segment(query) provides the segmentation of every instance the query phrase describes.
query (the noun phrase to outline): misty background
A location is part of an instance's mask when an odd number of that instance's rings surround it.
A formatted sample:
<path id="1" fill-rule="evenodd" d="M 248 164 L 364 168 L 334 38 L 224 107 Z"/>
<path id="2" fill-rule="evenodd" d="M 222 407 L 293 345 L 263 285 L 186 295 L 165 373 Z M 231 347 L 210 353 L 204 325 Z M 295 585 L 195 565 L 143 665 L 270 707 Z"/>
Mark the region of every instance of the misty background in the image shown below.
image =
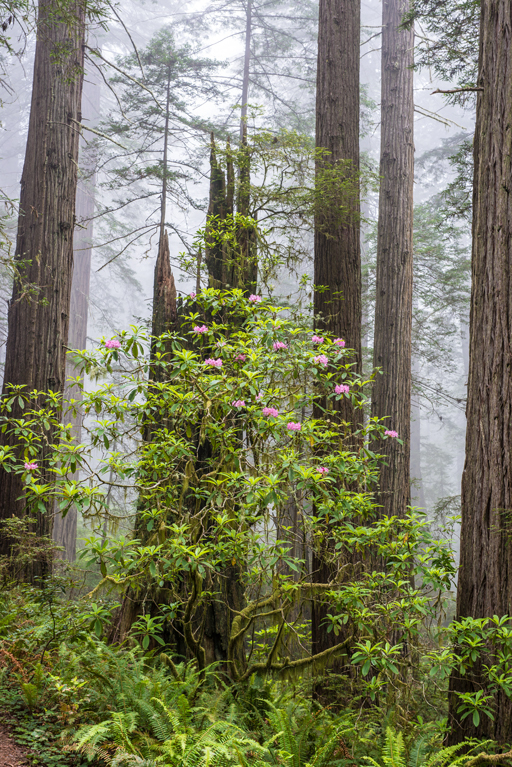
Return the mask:
<path id="1" fill-rule="evenodd" d="M 196 288 L 194 235 L 204 224 L 208 204 L 210 135 L 213 131 L 218 148 L 239 142 L 243 71 L 247 34 L 247 4 L 241 0 L 209 2 L 127 2 L 110 8 L 106 29 L 99 25 L 89 30 L 82 121 L 92 131 L 84 130 L 81 151 L 81 177 L 92 215 L 80 218 L 75 256 L 92 247 L 86 345 L 92 346 L 132 323 L 150 322 L 160 209 L 160 182 L 152 170 L 161 155 L 162 135 L 150 104 L 159 94 L 141 90 L 137 85 L 152 67 L 151 51 L 170 42 L 183 61 L 173 86 L 172 119 L 169 162 L 174 174 L 166 217 L 173 271 L 179 292 L 186 295 Z M 411 443 L 412 501 L 444 524 L 449 516 L 458 513 L 464 454 L 470 276 L 470 224 L 467 208 L 442 221 L 439 214 L 462 166 L 452 160 L 471 139 L 474 121 L 473 102 L 455 105 L 433 91 L 450 88 L 426 67 L 415 72 L 415 285 L 413 331 L 413 397 Z M 260 131 L 294 131 L 314 139 L 317 17 L 318 5 L 312 0 L 289 2 L 257 0 L 251 6 L 248 131 L 249 140 Z M 362 204 L 363 215 L 362 240 L 366 369 L 371 366 L 374 271 L 378 198 L 381 3 L 363 1 L 361 40 L 361 128 L 362 174 L 368 185 Z M 9 238 L 1 243 L 5 256 L 13 252 L 20 182 L 28 124 L 35 40 L 31 31 L 17 26 L 10 33 L 15 55 L 3 54 L 1 83 L 0 168 L 4 198 L 1 211 Z M 313 236 L 305 224 L 293 266 L 281 265 L 262 293 L 270 290 L 284 302 L 296 302 L 303 275 L 313 277 Z M 11 276 L 6 268 L 0 275 L 0 364 L 3 368 L 8 300 L 11 294 Z M 419 42 L 429 38 L 419 26 L 415 31 Z M 308 293 L 300 292 L 307 309 Z M 265 225 L 264 205 L 259 220 Z M 258 170 L 251 181 L 258 184 Z"/>

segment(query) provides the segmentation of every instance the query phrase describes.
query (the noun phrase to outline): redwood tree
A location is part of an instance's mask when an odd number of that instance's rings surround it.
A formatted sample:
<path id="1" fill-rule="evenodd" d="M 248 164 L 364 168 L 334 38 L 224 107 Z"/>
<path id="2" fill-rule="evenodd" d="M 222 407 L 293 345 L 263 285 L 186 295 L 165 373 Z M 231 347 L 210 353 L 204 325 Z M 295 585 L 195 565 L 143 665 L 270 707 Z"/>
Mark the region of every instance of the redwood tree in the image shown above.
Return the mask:
<path id="1" fill-rule="evenodd" d="M 80 112 L 83 75 L 85 8 L 80 0 L 58 5 L 51 0 L 40 0 L 39 7 L 31 108 L 25 160 L 21 183 L 20 209 L 15 257 L 18 272 L 9 308 L 8 329 L 3 395 L 7 395 L 12 385 L 45 391 L 63 392 L 64 387 L 73 255 L 73 236 L 77 179 Z M 0 472 L 0 520 L 24 515 L 23 484 L 21 474 Z M 37 511 L 34 529 L 38 535 L 51 534 L 52 526 L 51 508 L 44 513 Z M 37 460 L 43 480 L 52 481 L 43 454 Z M 11 543 L 4 537 L 0 543 L 0 554 L 7 554 Z M 40 567 L 34 565 L 28 577 L 46 570 L 47 564 L 43 562 Z M 8 435 L 2 435 L 3 444 L 9 440 Z"/>
<path id="2" fill-rule="evenodd" d="M 512 139 L 512 7 L 509 0 L 482 0 L 481 9 L 478 88 L 474 156 L 472 273 L 466 448 L 466 458 L 462 481 L 462 510 L 460 564 L 457 597 L 457 615 L 459 619 L 469 616 L 476 618 L 510 615 L 512 600 L 512 557 L 510 511 L 512 507 L 512 383 L 510 365 L 512 350 L 512 205 L 510 167 L 510 150 Z M 452 724 L 451 741 L 456 742 L 469 735 L 509 742 L 512 702 L 502 691 L 494 697 L 494 720 L 483 714 L 476 729 L 470 715 L 463 719 L 457 710 L 460 702 L 453 692 L 473 693 L 486 687 L 478 669 L 461 677 L 456 666 L 451 679 L 450 709 Z"/>
<path id="3" fill-rule="evenodd" d="M 77 183 L 76 206 L 76 225 L 73 238 L 74 260 L 70 302 L 68 344 L 69 349 L 81 350 L 86 349 L 92 251 L 93 223 L 95 204 L 97 151 L 89 149 L 83 140 L 80 147 L 80 176 Z M 69 561 L 76 561 L 77 509 L 73 505 L 64 517 L 56 510 L 53 533 L 54 542 L 64 548 L 62 556 Z M 99 120 L 100 98 L 100 85 L 98 69 L 91 69 L 84 81 L 82 100 L 82 119 L 86 125 L 93 125 Z M 81 400 L 81 391 L 79 386 L 70 383 L 70 379 L 78 377 L 79 373 L 68 355 L 66 369 L 67 381 L 65 385 L 64 399 Z M 82 420 L 80 414 L 70 411 L 64 415 L 67 423 L 72 423 L 75 440 L 80 444 L 81 438 Z M 78 480 L 78 471 L 73 478 Z"/>
<path id="4" fill-rule="evenodd" d="M 346 176 L 353 181 L 349 213 L 341 215 L 335 204 L 326 204 L 319 196 L 315 221 L 314 262 L 314 282 L 315 288 L 314 309 L 316 326 L 345 339 L 347 347 L 355 350 L 357 372 L 361 370 L 361 274 L 358 182 L 359 164 L 359 110 L 360 0 L 320 0 L 318 48 L 316 120 L 317 176 L 321 196 L 322 180 L 332 170 L 335 184 L 336 177 L 345 190 L 339 192 L 339 203 L 346 202 Z M 343 398 L 343 417 L 349 421 L 354 421 L 354 413 L 349 399 Z M 327 203 L 336 202 L 336 190 L 332 190 Z"/>
<path id="5" fill-rule="evenodd" d="M 320 0 L 318 46 L 316 118 L 317 176 L 317 212 L 315 218 L 314 261 L 314 303 L 315 325 L 345 340 L 347 346 L 355 351 L 355 371 L 361 372 L 361 274 L 358 178 L 359 170 L 359 82 L 360 60 L 360 0 Z M 334 645 L 340 639 L 326 630 L 325 617 L 330 610 L 327 604 L 315 600 L 312 613 L 312 649 L 315 654 Z M 313 557 L 313 581 L 320 583 L 330 582 L 331 571 L 326 559 L 317 552 Z M 339 404 L 338 417 L 355 424 L 356 414 L 350 400 L 344 397 Z M 318 684 L 316 692 L 321 698 L 326 696 Z M 327 201 L 321 197 L 326 188 L 329 192 Z M 347 203 L 347 187 L 350 191 Z"/>
<path id="6" fill-rule="evenodd" d="M 392 438 L 380 440 L 375 449 L 386 457 L 381 467 L 378 501 L 385 515 L 405 515 L 410 495 L 411 349 L 413 262 L 413 185 L 414 163 L 413 125 L 414 111 L 413 88 L 413 28 L 401 29 L 400 24 L 409 7 L 409 0 L 388 0 L 383 3 L 382 28 L 381 136 L 380 184 L 377 247 L 376 295 L 373 364 L 382 370 L 376 377 L 372 392 L 372 416 L 384 418 L 388 430 L 398 432 L 403 444 Z"/>

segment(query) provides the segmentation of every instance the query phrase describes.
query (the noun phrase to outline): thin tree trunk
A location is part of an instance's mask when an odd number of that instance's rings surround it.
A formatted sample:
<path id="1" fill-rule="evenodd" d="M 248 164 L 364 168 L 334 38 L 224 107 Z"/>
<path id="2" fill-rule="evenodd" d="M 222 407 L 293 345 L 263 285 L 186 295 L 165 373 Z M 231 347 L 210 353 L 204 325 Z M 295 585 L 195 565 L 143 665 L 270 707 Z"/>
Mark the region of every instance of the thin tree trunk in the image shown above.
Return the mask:
<path id="1" fill-rule="evenodd" d="M 457 618 L 511 615 L 512 601 L 512 556 L 510 511 L 512 507 L 512 383 L 510 365 L 512 354 L 512 208 L 510 154 L 512 139 L 512 6 L 509 0 L 483 0 L 481 6 L 480 47 L 474 163 L 472 270 L 466 448 L 466 458 L 462 481 L 461 553 L 457 598 Z M 486 687 L 485 677 L 478 668 L 462 677 L 455 666 L 450 682 L 451 742 L 457 742 L 468 736 L 509 741 L 511 733 L 512 701 L 502 691 L 494 697 L 494 721 L 482 714 L 479 726 L 474 728 L 471 715 L 462 720 L 457 710 L 460 703 L 453 692 L 475 692 Z"/>
<path id="2" fill-rule="evenodd" d="M 460 324 L 461 348 L 464 370 L 464 375 L 465 383 L 467 383 L 469 372 L 469 359 L 470 355 L 469 350 L 469 326 L 468 321 L 466 317 L 460 317 Z"/>
<path id="3" fill-rule="evenodd" d="M 317 178 L 343 167 L 346 179 L 353 186 L 350 198 L 350 214 L 342 219 L 319 201 L 319 210 L 315 218 L 314 259 L 314 310 L 316 326 L 344 339 L 347 346 L 355 351 L 355 373 L 361 372 L 361 279 L 358 175 L 359 171 L 359 80 L 360 58 L 360 0 L 320 0 L 318 48 L 316 120 L 316 147 L 326 152 L 317 161 Z M 312 606 L 312 652 L 318 653 L 334 645 L 340 639 L 327 632 L 325 617 L 330 610 L 328 604 L 315 600 Z M 312 576 L 313 582 L 324 583 L 331 581 L 332 570 L 320 553 L 313 554 Z M 339 419 L 355 424 L 359 418 L 348 398 L 342 398 L 338 408 Z M 318 684 L 315 694 L 327 703 L 330 695 Z M 322 413 L 319 402 L 314 411 L 321 417 Z"/>
<path id="4" fill-rule="evenodd" d="M 26 153 L 21 185 L 20 210 L 15 258 L 19 270 L 10 303 L 3 394 L 8 395 L 10 385 L 23 385 L 29 390 L 63 392 L 73 259 L 73 237 L 78 160 L 80 111 L 83 75 L 84 33 L 84 5 L 72 2 L 66 12 L 66 20 L 57 20 L 53 0 L 40 0 L 31 109 Z M 0 471 L 0 520 L 24 515 L 23 483 L 21 475 Z M 52 535 L 52 507 L 45 512 L 35 511 L 34 532 L 38 535 Z M 47 453 L 38 456 L 39 472 L 44 482 L 53 481 L 47 466 Z M 38 561 L 26 572 L 29 578 L 48 572 L 48 561 Z M 0 543 L 0 554 L 8 554 L 11 542 L 4 538 Z M 33 286 L 36 295 L 26 295 L 26 284 Z M 22 410 L 13 410 L 12 416 L 21 416 Z M 2 443 L 9 442 L 9 436 L 2 435 Z"/>
<path id="5" fill-rule="evenodd" d="M 384 0 L 382 23 L 381 148 L 376 287 L 374 347 L 374 367 L 381 367 L 382 374 L 376 376 L 372 392 L 372 416 L 385 419 L 386 429 L 398 432 L 403 445 L 393 438 L 378 441 L 374 449 L 386 458 L 381 466 L 378 502 L 384 515 L 404 516 L 410 497 L 411 347 L 413 264 L 413 185 L 414 163 L 413 125 L 414 111 L 413 88 L 413 30 L 400 29 L 401 20 L 409 7 L 409 0 Z"/>
<path id="6" fill-rule="evenodd" d="M 411 404 L 411 424 L 410 447 L 410 463 L 411 485 L 410 496 L 411 494 L 411 504 L 422 509 L 426 508 L 425 496 L 421 468 L 421 417 L 420 398 L 417 393 L 412 399 Z"/>
<path id="7" fill-rule="evenodd" d="M 77 183 L 76 206 L 76 226 L 73 240 L 74 262 L 71 291 L 68 339 L 68 348 L 82 350 L 86 348 L 93 232 L 93 219 L 95 207 L 96 170 L 97 158 L 96 152 L 87 148 L 85 141 L 80 141 L 80 176 Z M 57 508 L 54 519 L 53 538 L 55 543 L 63 548 L 62 557 L 71 563 L 76 560 L 77 509 L 73 505 L 63 518 Z M 93 67 L 84 80 L 82 99 L 82 121 L 92 127 L 100 117 L 100 84 L 98 70 Z M 75 378 L 79 375 L 68 354 L 66 368 L 66 380 L 64 392 L 64 400 L 82 401 L 80 386 L 68 383 L 70 378 Z M 75 415 L 71 411 L 65 414 L 65 423 L 73 423 L 73 433 L 77 444 L 81 441 L 82 418 L 80 412 Z M 71 478 L 76 480 L 80 477 L 78 470 Z"/>
<path id="8" fill-rule="evenodd" d="M 247 123 L 248 102 L 249 84 L 249 73 L 251 53 L 250 51 L 252 27 L 252 0 L 247 0 L 246 15 L 246 26 L 245 45 L 244 64 L 242 88 L 241 120 L 240 127 L 240 143 L 244 144 L 244 132 L 246 135 Z"/>

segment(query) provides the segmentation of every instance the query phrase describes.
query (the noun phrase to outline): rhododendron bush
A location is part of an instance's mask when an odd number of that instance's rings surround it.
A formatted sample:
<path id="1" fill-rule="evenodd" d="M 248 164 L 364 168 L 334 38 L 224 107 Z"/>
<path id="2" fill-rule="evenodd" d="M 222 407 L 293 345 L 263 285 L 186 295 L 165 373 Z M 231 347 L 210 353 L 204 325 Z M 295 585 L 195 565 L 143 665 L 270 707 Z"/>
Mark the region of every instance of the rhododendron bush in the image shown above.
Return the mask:
<path id="1" fill-rule="evenodd" d="M 431 538 L 425 518 L 414 513 L 405 519 L 381 518 L 372 495 L 378 475 L 379 457 L 371 450 L 374 433 L 384 436 L 385 425 L 368 418 L 357 430 L 339 419 L 336 404 L 345 396 L 364 409 L 366 381 L 353 374 L 352 352 L 338 339 L 321 336 L 266 299 L 245 298 L 242 292 L 208 290 L 186 299 L 180 311 L 178 328 L 152 342 L 141 328 L 133 328 L 93 350 L 73 355 L 91 381 L 82 401 L 63 404 L 83 411 L 87 440 L 76 446 L 69 426 L 62 426 L 50 460 L 56 483 L 45 486 L 38 477 L 48 420 L 59 421 L 59 402 L 55 396 L 12 390 L 26 404 L 24 424 L 9 421 L 9 400 L 4 404 L 3 428 L 16 430 L 20 450 L 5 448 L 0 460 L 9 470 L 24 473 L 27 503 L 34 510 L 50 514 L 56 504 L 64 513 L 74 503 L 87 518 L 109 516 L 109 489 L 125 490 L 124 517 L 132 521 L 133 535 L 105 540 L 89 537 L 84 555 L 100 564 L 102 579 L 96 589 L 115 589 L 136 610 L 127 628 L 146 626 L 145 645 L 171 642 L 174 635 L 185 639 L 186 651 L 203 667 L 213 660 L 204 641 L 204 620 L 212 604 L 220 604 L 229 618 L 224 662 L 228 678 L 242 680 L 256 671 L 283 671 L 304 668 L 321 659 L 312 657 L 302 615 L 313 597 L 327 600 L 330 606 L 327 629 L 339 637 L 330 653 L 344 656 L 348 665 L 358 666 L 372 696 L 404 684 L 400 666 L 407 662 L 403 647 L 417 641 L 429 607 L 450 585 L 453 568 L 447 547 Z M 331 559 L 333 576 L 328 584 L 311 583 L 311 551 L 316 548 Z M 314 397 L 322 404 L 323 418 L 312 418 Z M 226 583 L 234 584 L 238 603 L 226 592 Z M 288 522 L 292 506 L 294 524 Z"/>

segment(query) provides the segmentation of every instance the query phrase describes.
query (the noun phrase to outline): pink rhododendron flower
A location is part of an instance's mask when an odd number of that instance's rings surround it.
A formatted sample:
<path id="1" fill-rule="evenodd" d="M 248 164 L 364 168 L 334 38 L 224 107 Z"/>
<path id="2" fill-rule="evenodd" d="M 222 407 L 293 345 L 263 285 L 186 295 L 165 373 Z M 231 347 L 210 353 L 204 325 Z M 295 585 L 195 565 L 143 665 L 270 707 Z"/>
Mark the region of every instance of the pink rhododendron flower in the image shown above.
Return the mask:
<path id="1" fill-rule="evenodd" d="M 221 348 L 225 346 L 227 342 L 223 341 L 218 341 L 215 345 L 217 346 L 215 347 Z"/>
<path id="2" fill-rule="evenodd" d="M 262 391 L 260 391 L 256 396 L 256 400 L 258 401 L 262 399 L 264 395 Z"/>
<path id="3" fill-rule="evenodd" d="M 394 430 L 387 430 L 383 433 L 387 436 L 393 438 L 397 438 L 399 433 Z"/>
<path id="4" fill-rule="evenodd" d="M 345 342 L 344 340 L 340 338 L 336 338 L 335 340 L 334 338 L 333 344 L 341 348 L 345 347 Z"/>
<path id="5" fill-rule="evenodd" d="M 277 341 L 273 343 L 273 349 L 277 351 L 278 350 L 283 349 L 287 349 L 288 347 L 286 343 L 279 341 Z"/>
<path id="6" fill-rule="evenodd" d="M 246 360 L 246 355 L 244 354 L 238 354 L 235 358 L 236 361 L 242 361 L 242 362 Z"/>
<path id="7" fill-rule="evenodd" d="M 316 344 L 320 344 L 324 342 L 324 337 L 316 336 L 318 335 L 313 335 L 311 341 Z"/>
<path id="8" fill-rule="evenodd" d="M 191 292 L 189 295 L 190 298 L 193 299 L 196 297 L 196 293 L 195 292 Z"/>
<path id="9" fill-rule="evenodd" d="M 287 429 L 291 431 L 301 431 L 301 423 L 299 422 L 289 422 L 287 425 Z"/>
<path id="10" fill-rule="evenodd" d="M 116 339 L 112 339 L 105 341 L 105 347 L 109 349 L 118 349 L 121 347 L 121 343 Z"/>
<path id="11" fill-rule="evenodd" d="M 193 328 L 193 332 L 197 334 L 203 334 L 208 332 L 208 330 L 207 326 L 203 325 L 201 326 L 196 326 Z"/>
<path id="12" fill-rule="evenodd" d="M 233 402 L 232 401 L 232 406 L 236 408 L 241 408 L 246 406 L 246 404 L 244 400 L 237 400 Z"/>
<path id="13" fill-rule="evenodd" d="M 253 294 L 252 293 L 249 297 L 249 302 L 254 303 L 258 303 L 262 301 L 261 296 Z"/>
<path id="14" fill-rule="evenodd" d="M 328 359 L 327 356 L 322 354 L 314 357 L 314 362 L 323 366 L 326 367 L 328 363 Z"/>
<path id="15" fill-rule="evenodd" d="M 221 359 L 216 359 L 209 358 L 205 359 L 204 364 L 210 366 L 214 367 L 221 368 L 223 363 Z"/>
<path id="16" fill-rule="evenodd" d="M 320 474 L 325 475 L 329 473 L 329 469 L 326 467 L 320 466 L 317 470 Z"/>
<path id="17" fill-rule="evenodd" d="M 335 386 L 335 393 L 337 394 L 341 394 L 348 393 L 350 388 L 350 386 L 345 384 L 339 384 Z"/>
<path id="18" fill-rule="evenodd" d="M 277 417 L 279 413 L 277 409 L 273 407 L 264 407 L 262 410 L 262 414 L 265 416 Z"/>
<path id="19" fill-rule="evenodd" d="M 34 470 L 38 468 L 38 464 L 36 463 L 24 463 L 24 468 L 29 471 L 32 470 Z"/>

